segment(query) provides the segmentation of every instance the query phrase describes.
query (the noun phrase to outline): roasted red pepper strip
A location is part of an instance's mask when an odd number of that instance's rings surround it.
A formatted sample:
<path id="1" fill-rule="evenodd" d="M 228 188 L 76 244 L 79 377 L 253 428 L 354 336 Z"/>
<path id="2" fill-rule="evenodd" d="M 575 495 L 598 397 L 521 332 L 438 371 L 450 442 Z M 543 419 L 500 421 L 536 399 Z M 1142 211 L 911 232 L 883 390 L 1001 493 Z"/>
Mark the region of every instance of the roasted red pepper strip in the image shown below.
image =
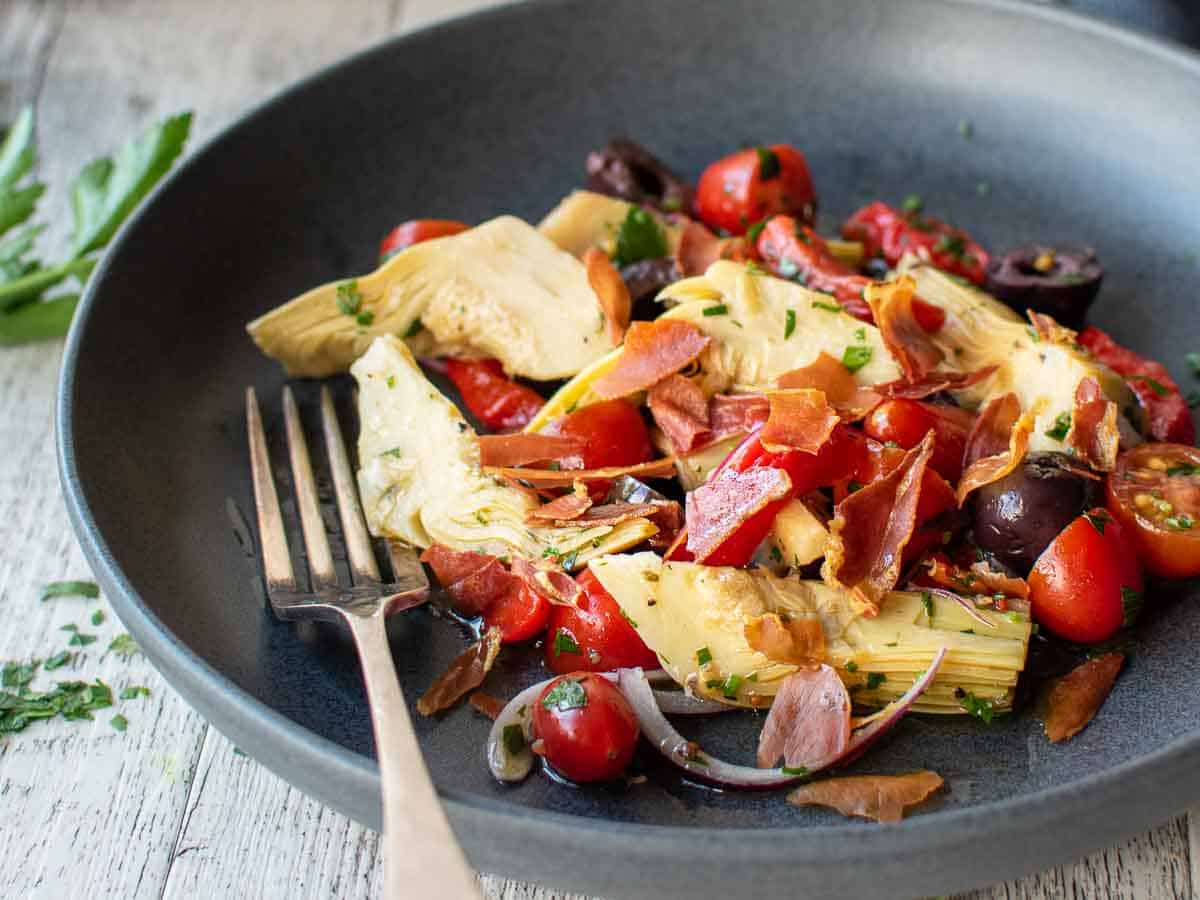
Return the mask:
<path id="1" fill-rule="evenodd" d="M 864 321 L 872 321 L 871 309 L 863 299 L 862 292 L 870 279 L 853 271 L 830 252 L 825 241 L 809 227 L 790 216 L 776 215 L 768 220 L 757 237 L 756 248 L 765 265 L 773 272 L 781 277 L 797 281 L 813 290 L 832 294 L 848 313 Z"/>
<path id="2" fill-rule="evenodd" d="M 958 275 L 978 285 L 984 284 L 988 255 L 966 232 L 916 210 L 901 212 L 878 200 L 857 211 L 843 224 L 842 233 L 846 239 L 862 242 L 866 257 L 882 256 L 889 266 L 896 266 L 904 255 L 909 252 L 949 273 Z"/>
<path id="3" fill-rule="evenodd" d="M 451 360 L 446 360 L 446 373 L 456 387 L 469 411 L 488 429 L 494 431 L 515 431 L 525 426 L 540 410 L 545 401 L 537 392 L 508 378 L 497 360 Z"/>

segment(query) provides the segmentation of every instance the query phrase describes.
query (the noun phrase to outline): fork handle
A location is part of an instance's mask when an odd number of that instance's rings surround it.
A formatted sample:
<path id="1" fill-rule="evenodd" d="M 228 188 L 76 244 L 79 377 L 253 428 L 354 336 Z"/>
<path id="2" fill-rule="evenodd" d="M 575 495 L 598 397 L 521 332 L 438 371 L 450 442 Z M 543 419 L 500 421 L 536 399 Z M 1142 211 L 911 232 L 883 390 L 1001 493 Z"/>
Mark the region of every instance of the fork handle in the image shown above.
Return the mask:
<path id="1" fill-rule="evenodd" d="M 382 783 L 385 896 L 391 900 L 404 897 L 456 900 L 482 897 L 475 874 L 469 866 L 450 827 L 419 748 L 396 672 L 386 634 L 385 619 L 381 613 L 365 616 L 345 614 L 360 659 L 370 710 Z"/>

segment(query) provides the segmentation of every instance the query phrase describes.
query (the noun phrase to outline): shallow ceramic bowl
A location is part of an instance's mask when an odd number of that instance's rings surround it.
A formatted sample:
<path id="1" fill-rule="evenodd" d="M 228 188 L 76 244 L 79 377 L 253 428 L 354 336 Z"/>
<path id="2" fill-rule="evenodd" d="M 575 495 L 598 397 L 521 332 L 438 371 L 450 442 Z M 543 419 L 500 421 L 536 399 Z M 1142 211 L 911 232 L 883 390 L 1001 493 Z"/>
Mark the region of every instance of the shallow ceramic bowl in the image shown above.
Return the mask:
<path id="1" fill-rule="evenodd" d="M 585 153 L 619 132 L 634 136 L 689 176 L 739 144 L 784 139 L 805 149 L 818 184 L 825 231 L 864 201 L 922 193 L 930 210 L 964 226 L 993 249 L 1031 238 L 1071 238 L 1095 245 L 1109 272 L 1093 320 L 1131 345 L 1181 371 L 1184 351 L 1200 348 L 1194 293 L 1200 232 L 1195 157 L 1200 138 L 1200 63 L 1184 52 L 1064 15 L 1005 4 L 850 0 L 741 4 L 660 0 L 656 2 L 550 3 L 500 9 L 398 39 L 323 72 L 256 110 L 191 158 L 124 230 L 93 279 L 68 345 L 59 411 L 61 468 L 72 517 L 86 553 L 126 626 L 177 689 L 239 746 L 308 793 L 372 825 L 379 822 L 379 787 L 363 693 L 352 651 L 336 634 L 278 623 L 266 609 L 245 521 L 253 517 L 242 420 L 243 387 L 252 383 L 275 410 L 282 374 L 245 337 L 244 322 L 314 284 L 371 269 L 379 236 L 400 219 L 431 215 L 476 221 L 507 211 L 535 220 L 582 180 Z M 929 766 L 945 776 L 950 788 L 900 826 L 882 827 L 788 806 L 780 794 L 724 794 L 677 782 L 647 758 L 651 782 L 626 791 L 570 788 L 540 776 L 510 788 L 491 780 L 481 754 L 488 723 L 466 707 L 416 725 L 428 762 L 472 861 L 480 868 L 613 897 L 779 896 L 864 897 L 941 893 L 1028 872 L 1117 840 L 1200 800 L 1200 700 L 1193 661 L 1200 623 L 1194 592 L 1154 593 L 1137 653 L 1097 721 L 1075 741 L 1052 748 L 1026 713 L 984 727 L 978 721 L 911 718 L 858 768 L 885 773 Z M 425 609 L 395 621 L 393 647 L 406 695 L 413 700 L 464 644 L 463 634 Z M 748 759 L 761 720 L 745 714 L 685 725 L 712 753 Z M 535 658 L 513 655 L 489 682 L 499 696 L 544 676 Z"/>

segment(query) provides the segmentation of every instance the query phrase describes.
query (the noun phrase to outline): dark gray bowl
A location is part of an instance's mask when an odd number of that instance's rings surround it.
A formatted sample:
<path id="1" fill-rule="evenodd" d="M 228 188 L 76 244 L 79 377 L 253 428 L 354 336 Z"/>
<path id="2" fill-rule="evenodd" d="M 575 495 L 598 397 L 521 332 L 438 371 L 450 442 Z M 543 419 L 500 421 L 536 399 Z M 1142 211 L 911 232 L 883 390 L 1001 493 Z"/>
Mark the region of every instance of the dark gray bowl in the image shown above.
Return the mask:
<path id="1" fill-rule="evenodd" d="M 75 527 L 96 573 L 129 630 L 179 691 L 240 746 L 304 790 L 370 824 L 379 823 L 377 770 L 354 656 L 335 634 L 278 624 L 265 609 L 244 523 L 252 515 L 241 405 L 246 384 L 275 399 L 282 377 L 247 341 L 242 323 L 313 284 L 371 268 L 378 237 L 396 221 L 425 214 L 479 220 L 505 210 L 535 219 L 582 179 L 583 155 L 615 132 L 634 135 L 689 175 L 744 141 L 789 140 L 805 148 L 815 172 L 827 229 L 862 201 L 914 193 L 996 249 L 1036 236 L 1071 237 L 1096 246 L 1109 271 L 1095 321 L 1181 372 L 1183 352 L 1200 348 L 1193 294 L 1200 234 L 1195 158 L 1200 142 L 1200 63 L 1182 51 L 1065 15 L 1002 4 L 855 0 L 747 4 L 659 2 L 551 3 L 501 9 L 392 41 L 312 78 L 254 112 L 192 157 L 125 229 L 95 276 L 68 343 L 59 409 L 61 473 Z M 646 758 L 650 783 L 624 792 L 571 788 L 537 777 L 514 789 L 493 783 L 481 758 L 487 722 L 466 708 L 417 726 L 432 771 L 472 861 L 481 868 L 609 896 L 887 896 L 940 893 L 1028 872 L 1117 840 L 1200 800 L 1200 706 L 1192 661 L 1200 630 L 1194 595 L 1156 591 L 1137 655 L 1096 723 L 1068 746 L 1050 747 L 1028 714 L 983 727 L 979 722 L 911 719 L 860 767 L 875 772 L 929 766 L 946 775 L 950 790 L 898 827 L 878 827 L 786 805 L 780 795 L 721 794 L 673 780 Z M 396 622 L 393 647 L 407 696 L 414 699 L 464 642 L 454 628 L 421 610 Z M 749 754 L 759 722 L 747 714 L 687 726 L 717 754 Z M 497 674 L 497 694 L 543 676 L 536 661 L 514 658 Z"/>

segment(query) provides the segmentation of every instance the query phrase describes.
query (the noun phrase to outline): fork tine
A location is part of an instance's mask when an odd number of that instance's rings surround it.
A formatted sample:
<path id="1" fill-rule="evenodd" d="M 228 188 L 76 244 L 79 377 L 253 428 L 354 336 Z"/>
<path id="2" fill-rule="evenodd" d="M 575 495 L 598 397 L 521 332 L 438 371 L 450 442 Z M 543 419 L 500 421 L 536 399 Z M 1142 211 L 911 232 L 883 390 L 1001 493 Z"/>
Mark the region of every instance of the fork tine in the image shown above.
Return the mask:
<path id="1" fill-rule="evenodd" d="M 335 493 L 349 560 L 355 583 L 380 582 L 380 575 L 370 542 L 342 434 L 328 387 L 324 385 L 321 390 L 321 407 L 324 436 L 334 482 Z"/>
<path id="2" fill-rule="evenodd" d="M 254 388 L 248 387 L 246 393 L 247 426 L 251 468 L 264 570 L 269 592 L 284 590 L 294 592 L 298 589 L 285 534 L 277 493 L 271 472 L 270 461 L 259 406 Z"/>
<path id="3" fill-rule="evenodd" d="M 331 551 L 321 514 L 310 458 L 293 392 L 290 386 L 285 386 L 283 392 L 283 402 L 290 461 L 299 508 L 303 535 L 306 548 L 313 591 L 319 591 L 323 588 L 337 588 L 337 580 Z"/>

